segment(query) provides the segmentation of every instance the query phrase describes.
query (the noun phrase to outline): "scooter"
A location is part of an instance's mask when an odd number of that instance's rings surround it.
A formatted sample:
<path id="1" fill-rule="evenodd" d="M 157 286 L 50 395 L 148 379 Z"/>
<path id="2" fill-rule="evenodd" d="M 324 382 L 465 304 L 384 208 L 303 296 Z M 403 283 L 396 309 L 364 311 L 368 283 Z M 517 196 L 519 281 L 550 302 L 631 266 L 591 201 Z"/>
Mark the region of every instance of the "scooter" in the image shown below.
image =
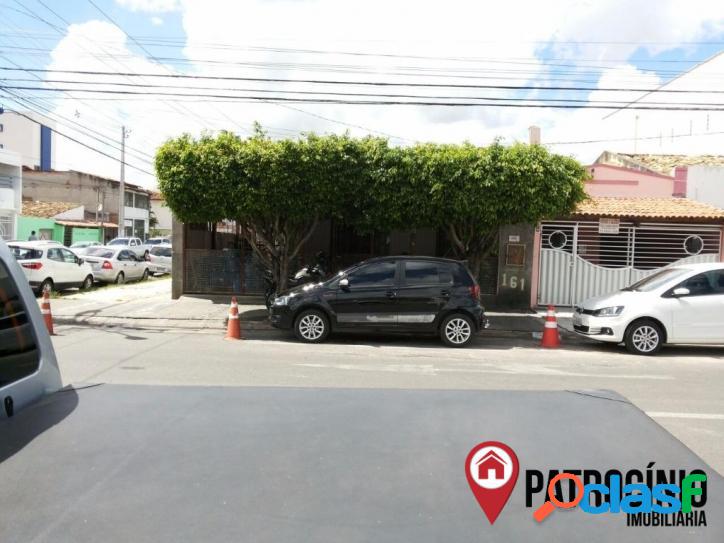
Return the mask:
<path id="1" fill-rule="evenodd" d="M 327 274 L 324 264 L 323 255 L 317 254 L 317 263 L 305 266 L 296 272 L 293 276 L 288 279 L 287 287 L 291 288 L 309 283 L 319 282 L 325 278 Z M 264 274 L 264 279 L 266 286 L 264 295 L 266 308 L 270 308 L 273 301 L 277 294 L 277 285 L 270 270 L 266 270 Z"/>

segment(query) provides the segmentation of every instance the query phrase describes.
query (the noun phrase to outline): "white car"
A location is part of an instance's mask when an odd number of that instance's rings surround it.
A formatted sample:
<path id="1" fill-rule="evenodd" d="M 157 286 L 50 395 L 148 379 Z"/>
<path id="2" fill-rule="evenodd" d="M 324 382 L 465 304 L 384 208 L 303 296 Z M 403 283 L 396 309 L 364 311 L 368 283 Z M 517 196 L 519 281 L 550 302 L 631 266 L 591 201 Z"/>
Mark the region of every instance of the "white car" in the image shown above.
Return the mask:
<path id="1" fill-rule="evenodd" d="M 68 248 L 63 247 L 60 243 L 51 241 L 28 241 L 26 242 L 13 242 L 7 245 L 23 269 L 32 289 L 39 295 L 45 289 L 60 291 L 69 288 L 77 287 L 83 290 L 89 289 L 93 286 L 94 276 L 90 265 Z"/>
<path id="2" fill-rule="evenodd" d="M 715 263 L 682 265 L 665 268 L 626 288 L 615 293 L 586 300 L 574 309 L 573 326 L 577 333 L 597 340 L 616 343 L 624 342 L 629 351 L 636 354 L 649 355 L 656 353 L 664 344 L 724 344 L 724 263 Z"/>
<path id="3" fill-rule="evenodd" d="M 140 259 L 129 249 L 113 246 L 91 247 L 85 256 L 86 261 L 91 266 L 96 280 L 103 283 L 112 283 L 121 284 L 131 280 L 146 280 L 149 275 L 149 263 L 144 259 Z"/>
<path id="4" fill-rule="evenodd" d="M 145 259 L 149 254 L 150 247 L 144 244 L 140 238 L 134 237 L 117 237 L 106 244 L 117 249 L 124 248 L 131 250 L 138 258 Z"/>
<path id="5" fill-rule="evenodd" d="M 151 246 L 159 245 L 162 244 L 166 244 L 170 245 L 171 244 L 171 240 L 169 238 L 165 237 L 154 237 L 152 238 L 148 238 L 146 241 L 146 245 Z"/>
<path id="6" fill-rule="evenodd" d="M 149 256 L 149 269 L 151 273 L 159 273 L 161 274 L 170 273 L 172 268 L 172 246 L 169 244 L 160 244 L 152 247 Z"/>
<path id="7" fill-rule="evenodd" d="M 85 254 L 86 250 L 91 247 L 99 246 L 103 245 L 97 241 L 80 241 L 70 245 L 70 249 L 74 252 L 79 255 Z"/>

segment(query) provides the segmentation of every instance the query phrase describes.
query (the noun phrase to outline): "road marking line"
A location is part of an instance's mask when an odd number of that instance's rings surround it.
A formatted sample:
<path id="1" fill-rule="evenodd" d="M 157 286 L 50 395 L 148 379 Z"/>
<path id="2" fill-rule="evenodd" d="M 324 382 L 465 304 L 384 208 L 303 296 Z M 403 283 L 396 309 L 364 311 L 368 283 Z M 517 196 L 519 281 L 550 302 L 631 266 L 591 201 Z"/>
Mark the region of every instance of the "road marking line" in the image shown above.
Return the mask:
<path id="1" fill-rule="evenodd" d="M 646 412 L 646 414 L 653 418 L 668 418 L 691 419 L 714 420 L 724 420 L 724 414 L 698 413 L 669 412 Z"/>

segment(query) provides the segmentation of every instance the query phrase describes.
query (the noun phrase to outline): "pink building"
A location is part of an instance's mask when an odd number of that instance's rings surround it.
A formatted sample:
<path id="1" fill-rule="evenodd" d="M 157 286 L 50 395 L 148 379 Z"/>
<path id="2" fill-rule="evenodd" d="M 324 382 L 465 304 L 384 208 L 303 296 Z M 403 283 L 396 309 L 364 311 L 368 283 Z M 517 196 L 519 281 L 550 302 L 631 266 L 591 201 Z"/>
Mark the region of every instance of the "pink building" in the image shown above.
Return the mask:
<path id="1" fill-rule="evenodd" d="M 676 194 L 677 180 L 673 177 L 657 173 L 644 171 L 613 165 L 597 163 L 586 168 L 592 178 L 585 186 L 587 194 L 593 197 L 649 197 L 662 198 L 671 197 Z"/>

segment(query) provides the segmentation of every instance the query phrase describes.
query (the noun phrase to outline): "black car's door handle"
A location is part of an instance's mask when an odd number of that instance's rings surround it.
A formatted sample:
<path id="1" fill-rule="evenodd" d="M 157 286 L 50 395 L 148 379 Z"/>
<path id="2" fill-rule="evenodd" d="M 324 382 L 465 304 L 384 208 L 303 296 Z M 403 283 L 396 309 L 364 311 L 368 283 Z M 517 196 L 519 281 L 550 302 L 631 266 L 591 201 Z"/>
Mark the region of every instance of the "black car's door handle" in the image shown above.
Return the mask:
<path id="1" fill-rule="evenodd" d="M 388 290 L 386 294 L 388 298 L 395 298 L 397 293 L 395 290 Z"/>
<path id="2" fill-rule="evenodd" d="M 446 289 L 442 289 L 444 290 L 441 290 L 441 295 L 444 297 L 449 297 L 450 295 L 450 291 Z"/>

